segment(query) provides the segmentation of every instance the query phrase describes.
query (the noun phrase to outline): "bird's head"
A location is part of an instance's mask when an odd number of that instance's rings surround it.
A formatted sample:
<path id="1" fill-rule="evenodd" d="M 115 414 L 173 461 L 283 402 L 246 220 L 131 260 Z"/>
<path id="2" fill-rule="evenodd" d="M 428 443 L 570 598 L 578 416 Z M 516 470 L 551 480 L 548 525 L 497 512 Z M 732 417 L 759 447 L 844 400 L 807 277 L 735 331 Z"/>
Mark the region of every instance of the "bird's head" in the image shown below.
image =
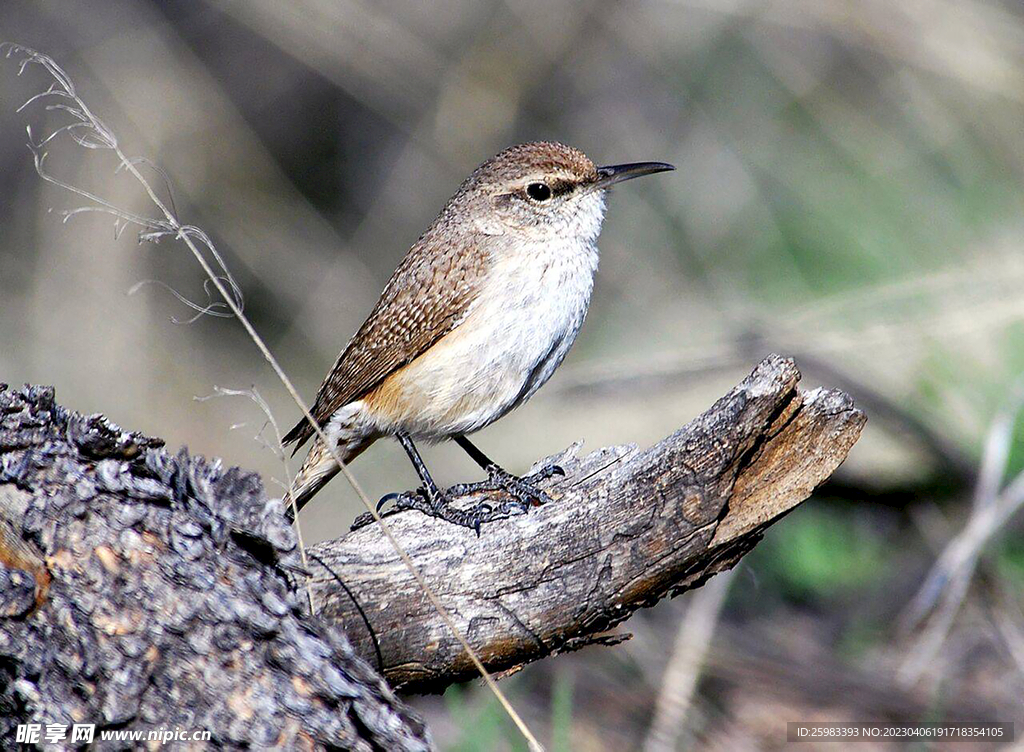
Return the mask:
<path id="1" fill-rule="evenodd" d="M 520 234 L 535 239 L 578 239 L 593 242 L 599 233 L 604 213 L 604 196 L 610 185 L 636 177 L 674 169 L 672 165 L 660 162 L 643 162 L 600 167 L 578 149 L 553 142 L 531 142 L 508 148 L 478 167 L 465 182 L 449 206 L 460 212 L 469 212 L 477 228 L 489 234 Z"/>

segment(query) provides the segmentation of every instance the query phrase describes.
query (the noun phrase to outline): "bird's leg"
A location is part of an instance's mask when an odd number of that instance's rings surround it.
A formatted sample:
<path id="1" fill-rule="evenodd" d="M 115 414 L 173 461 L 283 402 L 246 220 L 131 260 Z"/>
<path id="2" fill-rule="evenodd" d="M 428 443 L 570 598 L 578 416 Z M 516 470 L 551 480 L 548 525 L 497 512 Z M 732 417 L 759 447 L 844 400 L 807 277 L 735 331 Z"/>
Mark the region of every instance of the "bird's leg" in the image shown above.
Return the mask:
<path id="1" fill-rule="evenodd" d="M 411 461 L 422 483 L 421 487 L 414 492 L 391 493 L 381 498 L 377 508 L 378 512 L 388 501 L 395 501 L 394 512 L 409 510 L 417 510 L 429 516 L 444 520 L 451 523 L 473 529 L 479 534 L 481 524 L 505 516 L 495 511 L 490 504 L 483 503 L 469 510 L 457 508 L 451 502 L 452 494 L 451 490 L 441 491 L 433 480 L 411 438 L 405 433 L 397 433 L 396 437 Z M 358 517 L 352 527 L 356 529 L 372 522 L 372 516 L 364 514 Z"/>
<path id="2" fill-rule="evenodd" d="M 534 486 L 539 481 L 558 475 L 565 476 L 564 470 L 559 465 L 548 465 L 536 473 L 523 477 L 515 476 L 502 468 L 490 459 L 464 436 L 454 436 L 454 441 L 489 475 L 488 480 L 479 483 L 455 485 L 448 489 L 448 493 L 462 495 L 475 492 L 501 490 L 513 497 L 514 501 L 512 505 L 503 504 L 503 511 L 508 512 L 515 510 L 524 514 L 531 505 L 541 505 L 551 500 L 547 493 Z"/>

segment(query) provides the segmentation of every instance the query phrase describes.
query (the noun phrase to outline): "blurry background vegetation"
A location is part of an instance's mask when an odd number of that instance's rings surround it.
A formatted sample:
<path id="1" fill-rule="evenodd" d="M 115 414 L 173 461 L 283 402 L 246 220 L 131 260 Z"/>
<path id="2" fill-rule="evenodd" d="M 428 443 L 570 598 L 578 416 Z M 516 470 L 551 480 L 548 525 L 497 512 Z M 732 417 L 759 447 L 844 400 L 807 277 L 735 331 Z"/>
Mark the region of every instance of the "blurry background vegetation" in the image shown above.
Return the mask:
<path id="1" fill-rule="evenodd" d="M 0 4 L 0 36 L 54 55 L 130 154 L 145 155 L 167 170 L 181 217 L 211 234 L 245 291 L 247 313 L 308 397 L 372 305 L 392 269 L 466 174 L 483 159 L 515 141 L 550 138 L 578 146 L 600 163 L 654 159 L 674 162 L 678 172 L 628 185 L 611 197 L 597 291 L 587 324 L 567 363 L 529 405 L 480 434 L 481 447 L 515 470 L 582 437 L 590 446 L 657 440 L 695 415 L 771 350 L 797 356 L 806 384 L 848 389 L 871 417 L 864 437 L 832 483 L 775 528 L 730 579 L 640 614 L 623 626 L 635 639 L 530 666 L 504 684 L 533 727 L 558 750 L 753 749 L 784 746 L 786 720 L 1024 720 L 1024 552 L 1014 494 L 996 491 L 1024 467 L 1024 430 L 1013 423 L 1024 354 L 1024 127 L 1024 12 L 1019 4 L 968 0 L 656 0 L 645 2 L 498 0 L 415 3 L 390 0 L 6 0 Z M 258 388 L 286 429 L 299 415 L 235 321 L 205 317 L 188 326 L 170 321 L 192 315 L 162 288 L 149 279 L 204 301 L 202 277 L 185 250 L 170 242 L 140 246 L 100 214 L 59 221 L 76 199 L 38 180 L 24 144 L 26 118 L 14 109 L 47 83 L 37 69 L 17 79 L 15 63 L 5 63 L 0 83 L 0 381 L 54 383 L 60 402 L 263 472 L 268 484 L 284 476 L 280 460 L 256 439 L 265 417 L 244 397 L 194 401 L 220 388 Z M 443 749 L 519 749 L 517 736 L 485 691 L 473 684 L 417 701 Z M 51 170 L 128 208 L 148 211 L 138 186 L 80 147 L 53 146 Z M 382 441 L 352 468 L 374 496 L 416 484 L 400 449 Z M 307 540 L 342 534 L 358 507 L 352 491 L 339 479 L 303 516 Z M 446 483 L 476 476 L 459 451 L 438 446 L 427 458 Z M 937 569 L 921 597 L 911 600 L 951 539 L 966 547 L 969 569 Z M 1005 513 L 979 532 L 968 522 L 996 505 Z"/>

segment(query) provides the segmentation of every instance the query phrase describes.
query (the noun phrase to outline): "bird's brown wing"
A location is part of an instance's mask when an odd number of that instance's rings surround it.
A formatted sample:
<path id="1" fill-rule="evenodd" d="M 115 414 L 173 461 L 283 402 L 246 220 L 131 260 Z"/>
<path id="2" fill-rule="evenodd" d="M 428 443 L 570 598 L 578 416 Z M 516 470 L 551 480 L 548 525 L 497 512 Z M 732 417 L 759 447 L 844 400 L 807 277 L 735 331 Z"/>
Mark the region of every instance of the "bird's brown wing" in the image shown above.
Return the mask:
<path id="1" fill-rule="evenodd" d="M 488 266 L 488 258 L 477 243 L 457 242 L 442 242 L 428 234 L 417 242 L 396 269 L 370 315 L 346 346 L 318 391 L 311 413 L 319 425 L 324 426 L 336 410 L 366 394 L 394 371 L 413 360 L 458 325 L 476 295 Z M 296 452 L 315 432 L 304 417 L 284 438 L 285 443 L 297 442 Z"/>

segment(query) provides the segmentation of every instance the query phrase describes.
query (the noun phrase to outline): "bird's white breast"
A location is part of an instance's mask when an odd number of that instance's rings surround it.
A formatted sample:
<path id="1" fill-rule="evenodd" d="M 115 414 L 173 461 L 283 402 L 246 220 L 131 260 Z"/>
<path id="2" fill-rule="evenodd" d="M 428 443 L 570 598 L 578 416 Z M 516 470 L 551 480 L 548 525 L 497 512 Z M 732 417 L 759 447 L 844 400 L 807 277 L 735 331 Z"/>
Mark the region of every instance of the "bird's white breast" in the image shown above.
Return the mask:
<path id="1" fill-rule="evenodd" d="M 583 322 L 590 300 L 598 259 L 597 247 L 591 239 L 577 236 L 567 240 L 535 240 L 494 256 L 494 265 L 465 319 L 451 332 L 392 378 L 389 404 L 399 408 L 374 417 L 377 428 L 386 434 L 399 429 L 421 438 L 437 438 L 479 430 L 529 398 L 549 378 L 569 350 Z"/>

